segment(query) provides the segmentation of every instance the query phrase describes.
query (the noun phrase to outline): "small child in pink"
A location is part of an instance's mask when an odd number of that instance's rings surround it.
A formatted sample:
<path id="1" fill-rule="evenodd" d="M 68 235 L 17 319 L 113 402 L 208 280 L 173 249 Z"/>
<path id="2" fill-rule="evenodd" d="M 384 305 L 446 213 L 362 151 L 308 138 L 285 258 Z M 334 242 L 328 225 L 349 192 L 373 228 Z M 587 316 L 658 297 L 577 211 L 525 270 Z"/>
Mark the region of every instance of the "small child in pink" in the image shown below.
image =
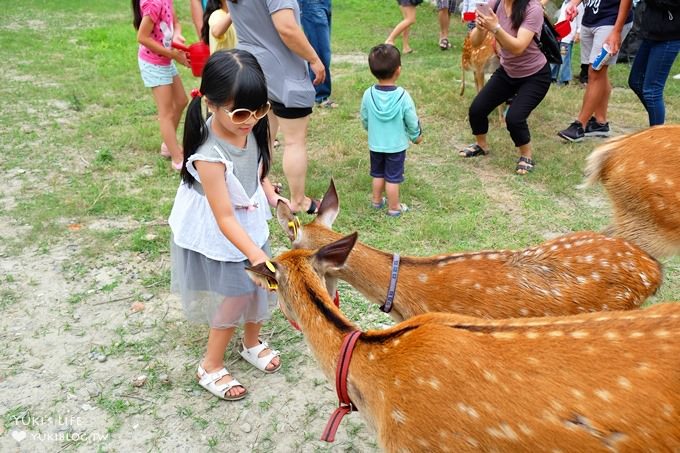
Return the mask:
<path id="1" fill-rule="evenodd" d="M 176 132 L 181 115 L 188 102 L 184 88 L 173 60 L 188 67 L 189 64 L 185 53 L 172 48 L 173 39 L 183 43 L 185 41 L 181 34 L 181 29 L 174 12 L 172 0 L 132 0 L 133 24 L 138 33 L 137 38 L 139 43 L 138 60 L 141 75 L 145 86 L 151 89 L 157 106 L 160 130 L 162 139 L 161 154 L 172 159 L 172 167 L 180 171 L 183 164 L 183 152 L 177 141 Z"/>

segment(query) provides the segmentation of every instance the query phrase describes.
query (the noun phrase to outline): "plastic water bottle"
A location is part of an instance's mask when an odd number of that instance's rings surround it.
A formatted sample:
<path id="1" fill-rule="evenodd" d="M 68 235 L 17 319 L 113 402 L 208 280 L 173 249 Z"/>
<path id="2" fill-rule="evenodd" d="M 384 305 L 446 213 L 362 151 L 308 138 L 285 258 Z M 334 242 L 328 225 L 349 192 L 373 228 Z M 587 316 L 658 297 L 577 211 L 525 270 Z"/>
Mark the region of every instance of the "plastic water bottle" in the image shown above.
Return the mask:
<path id="1" fill-rule="evenodd" d="M 593 70 L 598 71 L 605 65 L 610 58 L 612 54 L 610 53 L 610 49 L 608 45 L 604 43 L 603 47 L 598 55 L 595 59 L 592 65 Z"/>

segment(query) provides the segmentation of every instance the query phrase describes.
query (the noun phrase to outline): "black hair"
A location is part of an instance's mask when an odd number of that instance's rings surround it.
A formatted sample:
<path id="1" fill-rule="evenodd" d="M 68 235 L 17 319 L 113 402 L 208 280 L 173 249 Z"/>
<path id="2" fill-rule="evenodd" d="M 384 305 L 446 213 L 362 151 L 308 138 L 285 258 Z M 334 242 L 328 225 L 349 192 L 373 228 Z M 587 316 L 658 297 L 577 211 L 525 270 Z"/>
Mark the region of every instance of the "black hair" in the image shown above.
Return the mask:
<path id="1" fill-rule="evenodd" d="M 524 20 L 526 14 L 526 10 L 527 6 L 531 0 L 514 0 L 512 5 L 510 17 L 513 29 L 518 30 Z M 500 5 L 505 0 L 499 0 Z"/>
<path id="2" fill-rule="evenodd" d="M 391 78 L 401 64 L 401 59 L 399 50 L 394 46 L 390 44 L 380 44 L 371 49 L 368 59 L 369 67 L 372 73 L 378 80 L 382 80 Z"/>
<path id="3" fill-rule="evenodd" d="M 211 55 L 203 70 L 200 88 L 200 96 L 194 97 L 189 104 L 185 119 L 183 140 L 184 156 L 184 164 L 181 174 L 183 181 L 190 186 L 194 183 L 195 179 L 187 170 L 187 161 L 208 138 L 209 131 L 201 107 L 201 100 L 204 96 L 212 105 L 221 106 L 233 102 L 233 110 L 241 108 L 256 110 L 268 102 L 268 93 L 264 74 L 256 58 L 247 51 L 236 49 L 218 51 Z M 265 178 L 270 170 L 271 160 L 268 118 L 266 116 L 255 124 L 252 131 L 258 147 L 259 160 L 264 168 L 259 178 Z"/>
<path id="4" fill-rule="evenodd" d="M 208 0 L 204 11 L 203 18 L 203 24 L 201 30 L 201 39 L 205 44 L 209 44 L 209 37 L 210 33 L 209 26 L 209 19 L 211 14 L 217 10 L 222 8 L 221 0 Z"/>
<path id="5" fill-rule="evenodd" d="M 133 15 L 133 25 L 136 31 L 137 30 L 138 30 L 140 26 L 142 19 L 141 9 L 140 4 L 140 0 L 131 0 L 131 3 Z"/>

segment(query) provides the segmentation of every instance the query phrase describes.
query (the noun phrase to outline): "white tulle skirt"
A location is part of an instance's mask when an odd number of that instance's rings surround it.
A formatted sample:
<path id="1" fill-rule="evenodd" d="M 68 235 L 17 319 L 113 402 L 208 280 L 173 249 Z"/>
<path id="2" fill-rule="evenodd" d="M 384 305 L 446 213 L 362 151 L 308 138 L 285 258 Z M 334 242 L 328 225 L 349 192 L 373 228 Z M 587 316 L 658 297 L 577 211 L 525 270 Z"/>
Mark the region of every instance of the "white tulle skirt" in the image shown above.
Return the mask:
<path id="1" fill-rule="evenodd" d="M 238 326 L 248 322 L 259 323 L 269 319 L 276 302 L 276 295 L 254 284 L 245 271 L 248 261 L 234 262 L 225 262 L 213 260 L 197 252 L 179 247 L 171 237 L 171 290 L 180 295 L 185 315 L 190 322 L 207 324 L 212 328 L 228 328 Z M 271 256 L 269 241 L 261 248 L 267 255 Z"/>

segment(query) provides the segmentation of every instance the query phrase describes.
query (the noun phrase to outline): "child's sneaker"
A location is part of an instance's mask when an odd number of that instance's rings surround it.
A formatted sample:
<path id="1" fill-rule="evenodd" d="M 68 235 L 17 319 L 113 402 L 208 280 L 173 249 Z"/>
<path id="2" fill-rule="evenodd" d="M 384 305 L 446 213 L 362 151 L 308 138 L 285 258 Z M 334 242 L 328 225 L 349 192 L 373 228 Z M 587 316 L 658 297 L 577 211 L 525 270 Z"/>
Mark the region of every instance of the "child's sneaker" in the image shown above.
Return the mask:
<path id="1" fill-rule="evenodd" d="M 583 126 L 580 121 L 577 120 L 571 123 L 569 127 L 564 130 L 558 132 L 558 136 L 566 140 L 573 142 L 579 142 L 584 138 L 585 134 Z"/>
<path id="2" fill-rule="evenodd" d="M 371 204 L 373 209 L 379 210 L 385 207 L 386 203 L 386 199 L 384 196 L 379 203 L 372 202 Z"/>
<path id="3" fill-rule="evenodd" d="M 585 128 L 585 136 L 590 137 L 609 137 L 610 133 L 609 123 L 600 123 L 596 121 L 595 117 L 591 117 L 588 121 Z"/>
<path id="4" fill-rule="evenodd" d="M 404 213 L 409 211 L 409 209 L 407 205 L 402 203 L 400 205 L 400 209 L 398 210 L 389 210 L 387 211 L 387 215 L 391 217 L 399 217 Z"/>

